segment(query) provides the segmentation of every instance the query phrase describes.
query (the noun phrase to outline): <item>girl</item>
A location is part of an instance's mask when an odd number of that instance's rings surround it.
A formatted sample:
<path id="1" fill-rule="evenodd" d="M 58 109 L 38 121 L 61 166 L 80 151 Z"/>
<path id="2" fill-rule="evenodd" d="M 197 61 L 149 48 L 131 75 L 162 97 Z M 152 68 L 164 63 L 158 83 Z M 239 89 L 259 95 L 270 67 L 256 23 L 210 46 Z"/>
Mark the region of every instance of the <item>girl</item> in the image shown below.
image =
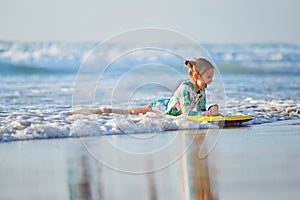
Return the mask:
<path id="1" fill-rule="evenodd" d="M 154 101 L 147 105 L 143 107 L 135 108 L 130 108 L 126 110 L 106 108 L 100 108 L 93 111 L 91 113 L 100 114 L 116 113 L 119 114 L 144 114 L 148 112 L 155 112 L 161 114 L 167 114 L 171 115 L 176 116 L 183 114 L 193 116 L 197 115 L 208 116 L 213 116 L 220 115 L 218 110 L 218 106 L 216 105 L 211 106 L 207 111 L 206 108 L 206 100 L 205 89 L 210 82 L 211 84 L 214 73 L 214 68 L 212 64 L 207 60 L 202 58 L 195 58 L 189 61 L 187 59 L 184 63 L 189 69 L 188 73 L 189 75 L 189 80 L 183 81 L 177 89 L 171 99 L 162 99 Z M 198 111 L 192 111 L 196 107 Z"/>

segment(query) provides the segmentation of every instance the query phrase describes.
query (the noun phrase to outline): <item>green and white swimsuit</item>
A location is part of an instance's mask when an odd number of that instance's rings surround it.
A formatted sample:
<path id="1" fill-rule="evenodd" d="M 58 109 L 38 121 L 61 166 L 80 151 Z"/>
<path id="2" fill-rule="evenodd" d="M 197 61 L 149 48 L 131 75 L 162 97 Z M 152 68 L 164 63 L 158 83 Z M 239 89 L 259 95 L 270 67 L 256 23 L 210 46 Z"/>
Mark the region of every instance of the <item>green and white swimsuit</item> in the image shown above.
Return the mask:
<path id="1" fill-rule="evenodd" d="M 188 81 L 183 81 L 177 89 L 171 99 L 164 99 L 156 100 L 152 102 L 149 104 L 152 110 L 153 111 L 160 114 L 167 114 L 171 115 L 176 116 L 183 114 L 186 114 L 190 116 L 202 115 L 203 116 L 210 116 L 210 112 L 206 110 L 206 99 L 205 90 L 200 89 L 197 93 L 191 81 L 187 80 Z M 193 110 L 196 106 L 197 111 L 193 111 Z"/>

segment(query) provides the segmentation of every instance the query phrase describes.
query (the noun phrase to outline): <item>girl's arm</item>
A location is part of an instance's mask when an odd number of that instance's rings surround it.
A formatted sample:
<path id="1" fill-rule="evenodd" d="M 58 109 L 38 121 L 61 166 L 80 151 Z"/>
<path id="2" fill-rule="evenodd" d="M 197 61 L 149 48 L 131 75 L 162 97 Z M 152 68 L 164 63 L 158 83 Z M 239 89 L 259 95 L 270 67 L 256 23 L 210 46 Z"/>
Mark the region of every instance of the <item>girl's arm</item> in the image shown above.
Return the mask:
<path id="1" fill-rule="evenodd" d="M 210 116 L 210 112 L 208 111 L 206 111 L 206 100 L 205 95 L 201 100 L 201 102 L 198 102 L 197 105 L 197 111 L 192 111 L 195 104 L 196 99 L 195 99 L 193 94 L 192 96 L 192 89 L 187 86 L 181 89 L 183 90 L 180 91 L 180 95 L 179 99 L 181 107 L 182 114 L 186 114 L 190 116 L 199 116 L 197 115 L 206 116 Z"/>
<path id="2" fill-rule="evenodd" d="M 189 112 L 189 116 L 211 116 L 211 115 L 210 111 L 207 111 L 206 108 L 206 97 L 205 93 L 201 94 L 204 95 L 203 98 L 200 99 L 198 103 L 197 101 L 197 111 L 191 111 Z"/>

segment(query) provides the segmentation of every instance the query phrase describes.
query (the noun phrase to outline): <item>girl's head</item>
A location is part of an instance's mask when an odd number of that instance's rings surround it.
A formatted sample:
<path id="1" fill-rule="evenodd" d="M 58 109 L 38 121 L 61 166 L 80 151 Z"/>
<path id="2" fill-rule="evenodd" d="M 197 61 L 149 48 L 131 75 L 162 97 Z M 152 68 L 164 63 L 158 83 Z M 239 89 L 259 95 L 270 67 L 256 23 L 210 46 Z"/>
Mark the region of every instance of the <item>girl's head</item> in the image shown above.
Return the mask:
<path id="1" fill-rule="evenodd" d="M 207 60 L 203 58 L 195 58 L 191 60 L 187 60 L 183 63 L 189 68 L 189 75 L 190 79 L 194 85 L 195 86 L 198 88 L 203 89 L 205 89 L 209 83 L 210 84 L 213 80 L 212 80 L 214 73 L 214 66 Z"/>

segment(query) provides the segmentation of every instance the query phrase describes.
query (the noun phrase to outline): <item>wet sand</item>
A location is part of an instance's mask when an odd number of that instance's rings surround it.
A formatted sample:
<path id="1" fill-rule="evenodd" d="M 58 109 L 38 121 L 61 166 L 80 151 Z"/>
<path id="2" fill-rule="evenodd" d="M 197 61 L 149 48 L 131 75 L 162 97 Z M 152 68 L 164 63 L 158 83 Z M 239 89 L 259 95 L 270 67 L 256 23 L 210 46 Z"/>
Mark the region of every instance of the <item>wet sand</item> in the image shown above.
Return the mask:
<path id="1" fill-rule="evenodd" d="M 298 199 L 300 195 L 300 163 L 298 159 L 300 150 L 300 120 L 293 120 L 247 127 L 231 128 L 221 130 L 211 130 L 206 134 L 207 130 L 189 131 L 176 131 L 157 134 L 121 135 L 79 138 L 53 139 L 22 141 L 0 144 L 0 156 L 1 160 L 0 171 L 0 199 L 126 199 L 238 199 Z M 215 147 L 210 151 L 221 132 L 222 133 Z"/>

